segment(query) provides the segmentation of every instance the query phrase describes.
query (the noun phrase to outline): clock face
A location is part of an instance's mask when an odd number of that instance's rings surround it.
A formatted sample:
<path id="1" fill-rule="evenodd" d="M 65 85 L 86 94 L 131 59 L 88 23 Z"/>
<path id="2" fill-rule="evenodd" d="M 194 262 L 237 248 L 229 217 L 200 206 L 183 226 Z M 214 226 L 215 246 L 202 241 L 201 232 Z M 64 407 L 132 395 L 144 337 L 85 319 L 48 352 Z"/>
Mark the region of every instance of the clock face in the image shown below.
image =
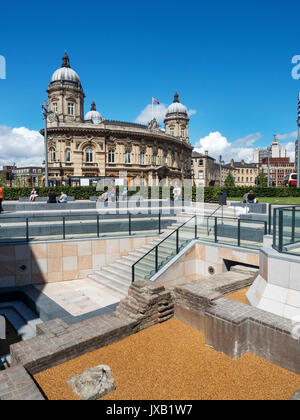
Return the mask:
<path id="1" fill-rule="evenodd" d="M 56 114 L 54 112 L 50 112 L 48 115 L 48 121 L 52 123 L 53 122 L 56 120 Z"/>

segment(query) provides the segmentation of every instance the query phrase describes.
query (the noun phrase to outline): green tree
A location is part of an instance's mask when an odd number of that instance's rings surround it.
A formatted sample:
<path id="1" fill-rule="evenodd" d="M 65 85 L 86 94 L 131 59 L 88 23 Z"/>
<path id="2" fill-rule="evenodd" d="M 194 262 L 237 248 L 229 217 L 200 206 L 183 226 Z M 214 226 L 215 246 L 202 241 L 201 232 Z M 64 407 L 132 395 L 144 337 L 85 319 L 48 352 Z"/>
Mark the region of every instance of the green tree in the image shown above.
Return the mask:
<path id="1" fill-rule="evenodd" d="M 235 187 L 235 181 L 234 177 L 233 177 L 231 172 L 230 171 L 226 178 L 224 182 L 224 186 L 227 187 Z"/>
<path id="2" fill-rule="evenodd" d="M 257 186 L 262 187 L 267 187 L 268 182 L 267 179 L 267 175 L 264 171 L 264 169 L 262 169 L 262 170 L 256 178 L 256 180 L 255 181 Z"/>

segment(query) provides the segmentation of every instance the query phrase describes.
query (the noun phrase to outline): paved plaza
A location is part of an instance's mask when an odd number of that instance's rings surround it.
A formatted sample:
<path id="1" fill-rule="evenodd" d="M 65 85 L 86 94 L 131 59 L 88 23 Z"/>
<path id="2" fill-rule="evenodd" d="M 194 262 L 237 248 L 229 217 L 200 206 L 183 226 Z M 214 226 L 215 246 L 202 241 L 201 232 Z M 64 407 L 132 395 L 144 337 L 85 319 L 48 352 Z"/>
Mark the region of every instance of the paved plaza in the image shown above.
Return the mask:
<path id="1" fill-rule="evenodd" d="M 50 283 L 43 285 L 34 286 L 41 292 L 60 306 L 72 316 L 81 316 L 101 309 L 110 305 L 116 304 L 125 296 L 104 286 L 91 279 L 84 279 L 82 280 L 77 280 L 65 282 L 54 283 Z"/>

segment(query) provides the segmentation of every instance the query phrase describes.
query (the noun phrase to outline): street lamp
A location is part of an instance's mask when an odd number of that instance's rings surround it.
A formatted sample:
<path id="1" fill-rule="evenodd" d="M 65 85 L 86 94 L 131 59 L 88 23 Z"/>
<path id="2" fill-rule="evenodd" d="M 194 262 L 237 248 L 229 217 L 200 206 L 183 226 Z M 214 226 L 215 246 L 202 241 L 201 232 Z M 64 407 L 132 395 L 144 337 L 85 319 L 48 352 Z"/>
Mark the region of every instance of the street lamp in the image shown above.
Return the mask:
<path id="1" fill-rule="evenodd" d="M 48 171 L 48 141 L 47 124 L 48 116 L 49 114 L 47 101 L 44 101 L 43 105 L 42 106 L 42 110 L 43 118 L 45 122 L 44 138 L 45 158 L 45 186 L 47 187 L 49 186 Z"/>
<path id="2" fill-rule="evenodd" d="M 268 156 L 268 177 L 267 186 L 270 187 L 270 157 L 271 147 L 269 147 L 267 148 Z"/>
<path id="3" fill-rule="evenodd" d="M 45 100 L 42 106 L 42 110 L 43 118 L 45 122 L 44 140 L 45 152 L 45 186 L 47 187 L 49 186 L 48 167 L 48 137 L 47 124 L 48 118 L 50 122 L 54 122 L 56 118 L 56 114 L 53 112 L 48 110 L 48 104 Z"/>
<path id="4" fill-rule="evenodd" d="M 222 156 L 221 154 L 219 158 L 220 160 L 220 187 L 222 187 Z"/>

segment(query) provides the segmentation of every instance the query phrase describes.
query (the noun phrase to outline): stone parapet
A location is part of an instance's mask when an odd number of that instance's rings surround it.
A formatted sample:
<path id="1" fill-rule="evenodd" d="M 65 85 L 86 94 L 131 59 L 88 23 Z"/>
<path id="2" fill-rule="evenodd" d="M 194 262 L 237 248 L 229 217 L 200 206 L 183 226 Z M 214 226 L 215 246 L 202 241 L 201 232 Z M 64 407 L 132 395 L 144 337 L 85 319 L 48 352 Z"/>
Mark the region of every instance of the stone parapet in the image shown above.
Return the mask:
<path id="1" fill-rule="evenodd" d="M 35 383 L 30 376 L 22 366 L 19 365 L 1 372 L 0 373 L 0 401 L 9 400 L 45 400 Z"/>

